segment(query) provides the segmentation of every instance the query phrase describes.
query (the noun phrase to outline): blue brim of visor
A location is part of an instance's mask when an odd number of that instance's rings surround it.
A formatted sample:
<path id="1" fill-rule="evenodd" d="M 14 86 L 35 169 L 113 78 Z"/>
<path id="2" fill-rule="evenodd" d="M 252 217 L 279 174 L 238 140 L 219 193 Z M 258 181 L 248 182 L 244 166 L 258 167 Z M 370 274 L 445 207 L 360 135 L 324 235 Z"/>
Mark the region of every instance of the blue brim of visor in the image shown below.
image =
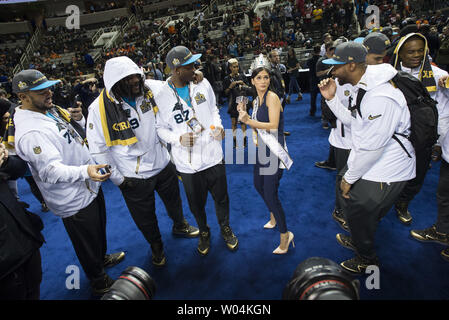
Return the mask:
<path id="1" fill-rule="evenodd" d="M 188 65 L 195 62 L 199 59 L 201 58 L 202 54 L 195 54 L 193 55 L 192 56 L 192 57 L 182 64 L 181 65 L 183 66 Z"/>
<path id="2" fill-rule="evenodd" d="M 346 62 L 337 61 L 337 60 L 330 58 L 332 59 L 326 59 L 322 61 L 322 63 L 330 65 L 337 65 L 346 64 Z"/>

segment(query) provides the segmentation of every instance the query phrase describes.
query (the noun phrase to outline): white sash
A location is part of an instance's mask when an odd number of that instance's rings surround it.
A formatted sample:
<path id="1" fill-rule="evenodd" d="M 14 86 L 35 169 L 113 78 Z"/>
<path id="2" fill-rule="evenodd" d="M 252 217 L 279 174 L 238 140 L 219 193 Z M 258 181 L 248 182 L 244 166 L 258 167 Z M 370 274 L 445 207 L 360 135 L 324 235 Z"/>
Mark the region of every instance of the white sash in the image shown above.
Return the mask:
<path id="1" fill-rule="evenodd" d="M 279 144 L 277 138 L 272 134 L 270 134 L 269 130 L 260 129 L 256 129 L 258 134 L 262 140 L 274 154 L 280 159 L 280 163 L 279 168 L 289 170 L 293 163 L 293 161 L 289 155 L 286 142 L 285 143 L 285 148 Z M 252 115 L 252 119 L 257 121 L 257 112 L 259 105 L 259 97 L 257 97 L 254 102 L 253 110 Z M 253 139 L 257 146 L 257 137 L 253 135 Z"/>

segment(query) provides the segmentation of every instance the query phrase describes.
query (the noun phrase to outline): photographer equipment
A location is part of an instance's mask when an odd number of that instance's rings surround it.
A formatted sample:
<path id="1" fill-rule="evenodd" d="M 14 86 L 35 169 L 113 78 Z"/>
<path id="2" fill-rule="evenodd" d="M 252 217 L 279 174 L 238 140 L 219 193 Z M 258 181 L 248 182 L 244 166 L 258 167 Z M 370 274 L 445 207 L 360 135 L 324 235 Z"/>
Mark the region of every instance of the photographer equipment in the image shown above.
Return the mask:
<path id="1" fill-rule="evenodd" d="M 77 107 L 77 103 L 79 102 L 83 103 L 82 102 L 81 98 L 79 94 L 76 94 L 73 101 L 72 107 L 75 108 Z"/>
<path id="2" fill-rule="evenodd" d="M 125 269 L 117 280 L 113 284 L 108 292 L 102 296 L 101 300 L 151 300 L 155 293 L 156 285 L 153 279 L 142 268 L 131 266 Z"/>
<path id="3" fill-rule="evenodd" d="M 283 300 L 359 300 L 359 281 L 355 279 L 337 264 L 331 260 L 319 257 L 311 257 L 299 264 L 294 273 L 293 276 L 285 288 L 283 294 Z"/>

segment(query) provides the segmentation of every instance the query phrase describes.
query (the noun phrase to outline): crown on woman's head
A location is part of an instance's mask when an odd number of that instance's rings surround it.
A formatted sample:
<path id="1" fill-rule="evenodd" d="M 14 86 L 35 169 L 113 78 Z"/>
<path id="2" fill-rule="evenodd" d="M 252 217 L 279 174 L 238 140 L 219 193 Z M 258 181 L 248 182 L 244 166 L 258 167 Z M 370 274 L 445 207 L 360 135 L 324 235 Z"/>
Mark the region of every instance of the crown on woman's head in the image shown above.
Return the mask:
<path id="1" fill-rule="evenodd" d="M 252 63 L 249 70 L 250 72 L 250 74 L 255 70 L 259 68 L 263 67 L 269 70 L 271 69 L 271 66 L 267 58 L 261 53 L 258 57 L 256 57 L 254 61 Z"/>

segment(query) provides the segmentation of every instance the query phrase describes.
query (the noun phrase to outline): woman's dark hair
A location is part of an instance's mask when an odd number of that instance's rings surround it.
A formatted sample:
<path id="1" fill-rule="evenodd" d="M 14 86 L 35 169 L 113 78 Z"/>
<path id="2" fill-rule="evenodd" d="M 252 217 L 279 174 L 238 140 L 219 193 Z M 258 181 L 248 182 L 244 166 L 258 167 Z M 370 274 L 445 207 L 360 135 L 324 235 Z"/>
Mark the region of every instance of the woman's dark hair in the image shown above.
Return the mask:
<path id="1" fill-rule="evenodd" d="M 270 81 L 271 79 L 271 72 L 269 68 L 267 67 L 261 66 L 263 67 L 259 67 L 253 70 L 251 74 L 251 79 L 255 78 L 261 71 L 265 70 L 270 76 Z"/>
<path id="2" fill-rule="evenodd" d="M 263 67 L 259 67 L 253 70 L 251 74 L 251 79 L 254 79 L 260 72 L 265 71 L 269 74 L 270 79 L 270 83 L 268 89 L 270 91 L 276 92 L 274 90 L 274 88 L 272 78 L 272 74 L 271 70 L 267 67 L 261 66 Z M 253 89 L 253 97 L 255 97 L 257 96 L 257 92 L 255 87 L 252 83 L 251 85 Z"/>

